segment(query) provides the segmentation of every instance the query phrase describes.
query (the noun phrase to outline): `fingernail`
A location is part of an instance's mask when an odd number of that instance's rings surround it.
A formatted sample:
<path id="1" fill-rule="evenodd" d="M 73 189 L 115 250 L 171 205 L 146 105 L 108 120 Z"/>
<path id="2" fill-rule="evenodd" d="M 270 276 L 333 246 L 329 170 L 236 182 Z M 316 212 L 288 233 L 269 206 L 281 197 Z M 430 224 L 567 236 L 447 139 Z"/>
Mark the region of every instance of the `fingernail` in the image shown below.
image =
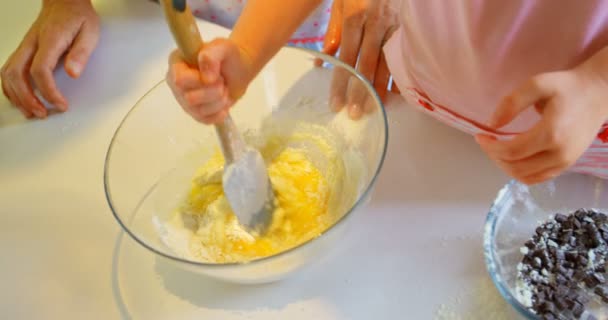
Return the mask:
<path id="1" fill-rule="evenodd" d="M 354 119 L 358 119 L 361 116 L 362 112 L 361 106 L 358 104 L 351 104 L 349 107 L 349 113 L 350 117 Z"/>
<path id="2" fill-rule="evenodd" d="M 35 107 L 32 111 L 36 116 L 36 117 L 40 118 L 44 118 L 45 116 L 45 112 L 43 110 L 36 108 Z"/>
<path id="3" fill-rule="evenodd" d="M 76 77 L 79 77 L 82 71 L 82 65 L 79 63 L 75 61 L 71 60 L 69 60 L 66 66 L 71 74 Z"/>
<path id="4" fill-rule="evenodd" d="M 68 107 L 67 101 L 66 100 L 62 98 L 53 104 L 61 111 L 66 111 Z"/>

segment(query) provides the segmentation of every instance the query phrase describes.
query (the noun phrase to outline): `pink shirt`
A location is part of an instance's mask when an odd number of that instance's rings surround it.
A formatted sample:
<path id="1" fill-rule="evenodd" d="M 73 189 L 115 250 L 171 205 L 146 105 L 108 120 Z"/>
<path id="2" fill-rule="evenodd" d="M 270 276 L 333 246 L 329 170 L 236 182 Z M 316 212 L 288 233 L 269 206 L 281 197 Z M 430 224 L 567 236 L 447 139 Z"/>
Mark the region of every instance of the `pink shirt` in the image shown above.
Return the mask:
<path id="1" fill-rule="evenodd" d="M 466 0 L 402 0 L 400 11 L 401 26 L 385 45 L 384 50 L 394 81 L 407 99 L 436 118 L 469 133 L 487 132 L 484 128 L 500 99 L 532 76 L 544 72 L 568 69 L 577 65 L 608 44 L 608 0 Z M 502 133 L 521 132 L 531 127 L 538 119 L 538 114 L 531 108 L 506 127 Z M 604 146 L 606 153 L 603 166 L 608 169 L 608 146 L 598 137 L 597 146 Z"/>

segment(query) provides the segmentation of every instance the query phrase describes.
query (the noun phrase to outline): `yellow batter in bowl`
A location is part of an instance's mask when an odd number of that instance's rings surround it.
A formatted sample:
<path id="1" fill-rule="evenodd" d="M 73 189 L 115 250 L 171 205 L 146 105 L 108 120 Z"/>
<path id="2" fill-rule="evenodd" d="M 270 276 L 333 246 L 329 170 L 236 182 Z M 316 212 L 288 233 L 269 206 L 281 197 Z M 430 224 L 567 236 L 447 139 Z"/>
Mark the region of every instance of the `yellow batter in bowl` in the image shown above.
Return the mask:
<path id="1" fill-rule="evenodd" d="M 175 211 L 169 222 L 170 230 L 180 230 L 184 242 L 175 241 L 169 242 L 175 251 L 181 252 L 186 256 L 200 261 L 218 263 L 245 262 L 272 255 L 289 249 L 320 235 L 338 219 L 337 208 L 344 205 L 352 205 L 356 192 L 353 181 L 359 180 L 356 174 L 350 176 L 350 188 L 344 185 L 346 166 L 351 166 L 358 161 L 345 161 L 347 152 L 342 149 L 337 136 L 322 126 L 303 123 L 278 126 L 267 125 L 263 133 L 248 137 L 249 142 L 258 148 L 267 162 L 269 175 L 277 203 L 272 222 L 267 232 L 262 235 L 247 232 L 238 222 L 236 216 L 232 212 L 222 190 L 222 176 L 224 164 L 222 154 L 218 151 L 196 172 L 188 195 L 181 206 Z M 175 247 L 187 245 L 187 250 Z M 348 170 L 358 172 L 363 170 Z"/>

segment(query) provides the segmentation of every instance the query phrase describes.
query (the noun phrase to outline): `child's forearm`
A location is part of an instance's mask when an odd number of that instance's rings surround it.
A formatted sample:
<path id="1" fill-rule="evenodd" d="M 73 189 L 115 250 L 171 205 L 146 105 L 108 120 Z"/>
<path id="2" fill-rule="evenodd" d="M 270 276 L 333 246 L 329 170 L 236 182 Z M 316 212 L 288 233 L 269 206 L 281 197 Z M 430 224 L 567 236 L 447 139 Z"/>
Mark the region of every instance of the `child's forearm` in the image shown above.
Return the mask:
<path id="1" fill-rule="evenodd" d="M 233 29 L 230 38 L 241 48 L 251 61 L 253 74 L 257 74 L 263 67 L 287 42 L 292 35 L 310 14 L 323 0 L 249 0 L 245 6 L 242 13 Z"/>

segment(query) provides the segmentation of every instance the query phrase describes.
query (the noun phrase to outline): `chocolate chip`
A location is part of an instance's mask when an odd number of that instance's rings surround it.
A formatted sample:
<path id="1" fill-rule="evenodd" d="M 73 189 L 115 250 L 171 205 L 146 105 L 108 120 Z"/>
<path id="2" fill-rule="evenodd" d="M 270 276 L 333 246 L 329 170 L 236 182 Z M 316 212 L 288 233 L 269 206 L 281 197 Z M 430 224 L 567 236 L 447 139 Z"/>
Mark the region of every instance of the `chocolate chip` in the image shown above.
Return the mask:
<path id="1" fill-rule="evenodd" d="M 594 291 L 594 293 L 598 295 L 604 302 L 608 303 L 608 288 L 602 286 L 600 287 L 596 287 Z"/>
<path id="2" fill-rule="evenodd" d="M 545 231 L 545 230 L 542 226 L 538 226 L 540 227 L 537 227 L 535 231 L 537 235 L 542 236 L 542 235 Z"/>
<path id="3" fill-rule="evenodd" d="M 566 298 L 565 300 L 566 304 L 569 309 L 572 309 L 576 303 L 575 299 L 570 298 Z"/>
<path id="4" fill-rule="evenodd" d="M 577 270 L 574 272 L 573 279 L 576 281 L 580 281 L 586 278 L 587 275 L 585 271 L 583 270 Z"/>
<path id="5" fill-rule="evenodd" d="M 555 305 L 557 308 L 557 309 L 561 311 L 566 309 L 568 308 L 568 304 L 567 304 L 565 299 L 563 298 L 559 298 L 555 299 Z"/>
<path id="6" fill-rule="evenodd" d="M 595 277 L 591 274 L 584 278 L 585 285 L 589 288 L 593 288 L 599 284 L 599 283 Z"/>
<path id="7" fill-rule="evenodd" d="M 568 218 L 566 215 L 559 213 L 557 213 L 554 218 L 555 220 L 556 221 L 560 223 L 560 224 L 565 222 L 569 219 Z"/>
<path id="8" fill-rule="evenodd" d="M 578 256 L 578 252 L 576 251 L 567 251 L 566 253 L 565 251 L 565 256 L 566 260 L 571 262 L 575 262 Z"/>
<path id="9" fill-rule="evenodd" d="M 566 276 L 568 271 L 569 270 L 562 265 L 558 263 L 555 269 L 555 273 L 556 272 L 561 275 Z"/>
<path id="10" fill-rule="evenodd" d="M 536 299 L 539 301 L 543 301 L 546 300 L 546 295 L 544 291 L 539 291 L 536 295 Z"/>
<path id="11" fill-rule="evenodd" d="M 556 280 L 557 284 L 562 285 L 567 283 L 567 279 L 561 274 L 557 274 L 556 276 Z"/>
<path id="12" fill-rule="evenodd" d="M 572 308 L 572 312 L 574 316 L 578 319 L 581 317 L 584 311 L 584 309 L 583 305 L 577 302 L 576 301 L 574 305 Z"/>
<path id="13" fill-rule="evenodd" d="M 555 310 L 555 306 L 552 302 L 546 301 L 545 302 L 541 304 L 539 308 L 542 312 L 547 313 L 555 313 L 556 309 Z"/>
<path id="14" fill-rule="evenodd" d="M 542 318 L 545 320 L 556 320 L 555 316 L 551 313 L 546 313 L 542 315 Z"/>
<path id="15" fill-rule="evenodd" d="M 608 242 L 608 215 L 590 210 L 580 209 L 573 213 L 568 215 L 556 213 L 553 218 L 537 227 L 529 240 L 525 242 L 521 250 L 523 255 L 521 263 L 518 267 L 518 275 L 524 282 L 533 287 L 532 308 L 542 319 L 568 319 L 573 316 L 579 319 L 585 312 L 585 307 L 591 299 L 581 288 L 581 281 L 586 288 L 594 289 L 596 295 L 608 304 L 608 285 L 604 286 L 608 282 L 605 276 L 608 266 L 604 261 L 608 258 L 608 251 L 606 246 Z"/>
<path id="16" fill-rule="evenodd" d="M 556 297 L 560 298 L 564 298 L 568 297 L 568 295 L 569 291 L 570 291 L 568 287 L 564 285 L 561 285 L 557 287 L 556 293 Z"/>
<path id="17" fill-rule="evenodd" d="M 591 299 L 586 293 L 582 293 L 576 298 L 576 302 L 577 302 L 583 305 L 587 304 Z"/>
<path id="18" fill-rule="evenodd" d="M 531 240 L 527 240 L 529 241 L 526 241 L 524 245 L 529 249 L 531 249 L 531 250 L 535 248 L 535 245 L 533 241 Z"/>
<path id="19" fill-rule="evenodd" d="M 601 245 L 602 241 L 602 238 L 599 232 L 597 231 L 589 236 L 592 244 L 592 248 L 596 248 Z"/>
<path id="20" fill-rule="evenodd" d="M 575 211 L 574 215 L 578 220 L 582 220 L 583 219 L 587 216 L 587 212 L 583 209 L 579 209 Z"/>
<path id="21" fill-rule="evenodd" d="M 604 276 L 600 273 L 596 273 L 598 272 L 592 274 L 592 275 L 598 283 L 599 284 L 604 284 L 606 281 Z"/>

